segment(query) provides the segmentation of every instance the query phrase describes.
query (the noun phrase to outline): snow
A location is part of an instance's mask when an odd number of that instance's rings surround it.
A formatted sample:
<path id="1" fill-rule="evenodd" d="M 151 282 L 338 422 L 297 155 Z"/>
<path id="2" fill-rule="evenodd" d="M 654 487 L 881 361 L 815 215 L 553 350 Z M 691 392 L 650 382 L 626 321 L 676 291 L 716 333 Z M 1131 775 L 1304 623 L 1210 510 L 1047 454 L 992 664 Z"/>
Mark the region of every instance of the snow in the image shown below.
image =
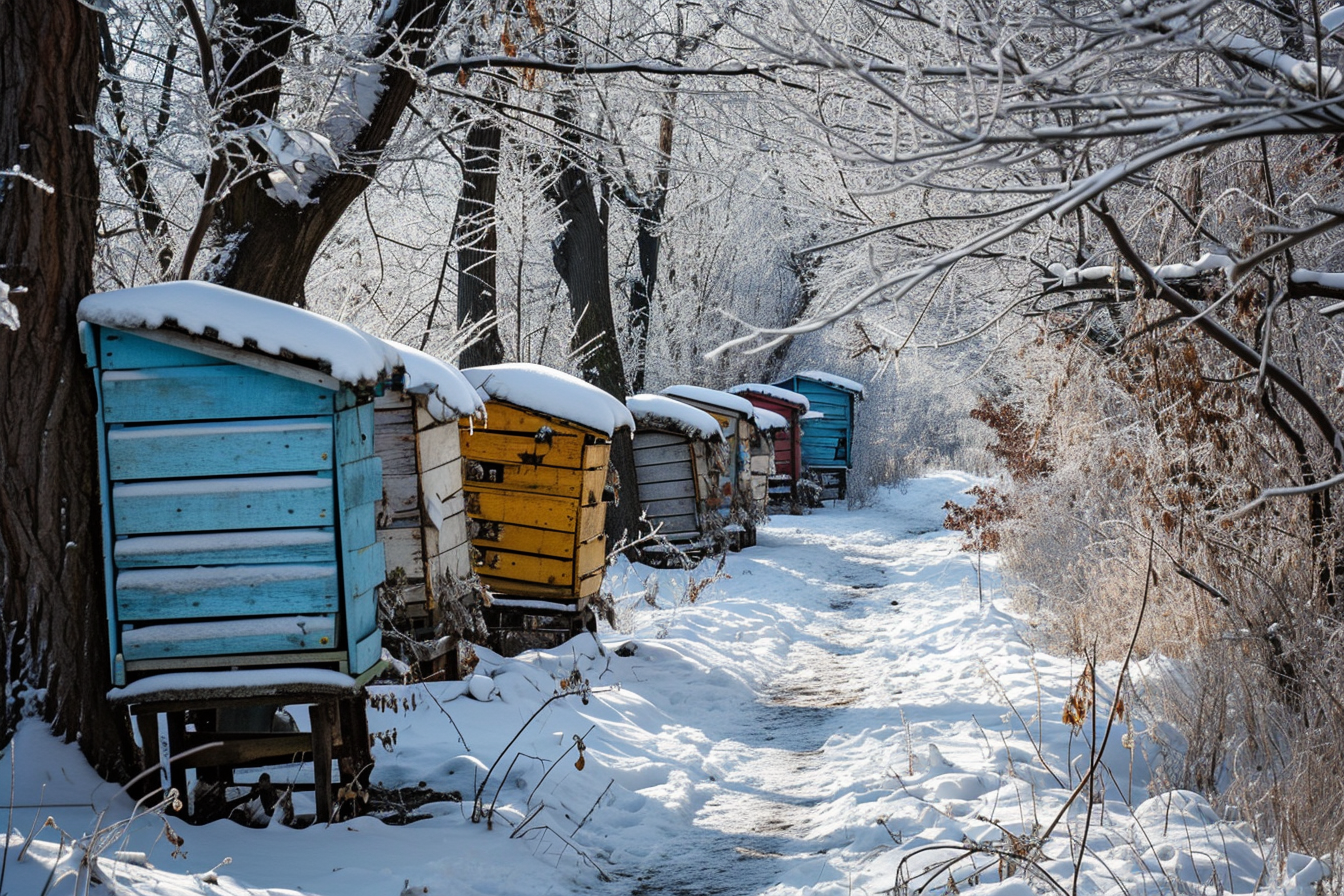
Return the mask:
<path id="1" fill-rule="evenodd" d="M 753 421 L 757 428 L 764 432 L 771 432 L 790 428 L 788 420 L 778 413 L 762 408 L 756 408 L 753 413 Z"/>
<path id="2" fill-rule="evenodd" d="M 730 387 L 727 391 L 733 394 L 744 395 L 754 394 L 773 398 L 779 401 L 799 406 L 805 412 L 810 409 L 810 402 L 806 395 L 773 385 L 758 383 L 746 383 Z"/>
<path id="3" fill-rule="evenodd" d="M 706 412 L 670 397 L 651 394 L 641 394 L 630 397 L 626 403 L 640 429 L 663 429 L 679 432 L 692 438 L 715 441 L 722 440 L 721 430 L 717 421 Z"/>
<path id="4" fill-rule="evenodd" d="M 183 480 L 169 480 L 118 484 L 113 487 L 117 499 L 136 497 L 165 497 L 210 494 L 235 494 L 245 492 L 273 492 L 295 490 L 330 490 L 332 486 L 331 478 L 308 475 L 285 475 L 279 476 L 238 477 Z"/>
<path id="5" fill-rule="evenodd" d="M 798 372 L 796 376 L 831 385 L 856 394 L 862 397 L 866 388 L 860 383 L 829 372 L 817 370 L 806 370 Z"/>
<path id="6" fill-rule="evenodd" d="M 746 417 L 750 417 L 755 407 L 746 399 L 728 392 L 690 385 L 672 385 L 660 391 L 662 395 L 696 401 L 716 407 L 732 411 Z"/>
<path id="7" fill-rule="evenodd" d="M 163 592 L 165 598 L 178 593 L 236 586 L 254 586 L 312 579 L 336 578 L 336 568 L 334 564 L 271 564 L 218 567 L 205 567 L 126 570 L 117 574 L 117 588 L 122 589 L 134 589 Z"/>
<path id="8" fill-rule="evenodd" d="M 53 893 L 77 893 L 91 856 L 104 882 L 90 892 L 142 896 L 344 896 L 656 893 L 666 896 L 842 896 L 890 892 L 1006 896 L 1059 892 L 1106 896 L 1170 893 L 1310 896 L 1328 871 L 1315 857 L 1284 853 L 1244 821 L 1223 819 L 1199 795 L 1161 785 L 1185 760 L 1163 724 L 1144 720 L 1142 691 L 1176 666 L 1156 656 L 1133 666 L 1125 717 L 1100 750 L 1103 774 L 1086 783 L 1093 725 L 1074 731 L 1059 715 L 1085 666 L 1032 646 L 1034 632 L 1005 599 L 994 556 L 959 552 L 960 535 L 942 530 L 943 503 L 982 479 L 946 472 L 882 492 L 871 506 L 853 512 L 833 507 L 759 526 L 757 546 L 728 556 L 722 577 L 712 581 L 714 560 L 694 570 L 656 570 L 620 561 L 607 573 L 621 629 L 507 660 L 482 648 L 473 681 L 374 686 L 382 708 L 369 708 L 370 730 L 381 734 L 372 779 L 388 787 L 428 786 L 463 798 L 425 804 L 416 823 L 393 827 L 374 817 L 306 828 L 172 825 L 186 841 L 176 855 L 160 820 L 93 775 L 79 754 L 35 720 L 24 721 L 3 758 L 13 762 L 7 893 L 39 893 L 54 874 Z M 1101 735 L 1120 668 L 1103 663 L 1096 673 Z M 1010 853 L 1040 836 L 1035 869 L 1025 874 Z M 492 824 L 470 821 L 476 791 Z M 304 772 L 298 766 L 268 770 L 278 782 Z M 312 812 L 311 794 L 297 793 L 295 810 Z"/>
<path id="9" fill-rule="evenodd" d="M 276 548 L 329 545 L 334 549 L 335 539 L 334 532 L 315 529 L 265 530 L 201 533 L 193 534 L 136 536 L 117 540 L 114 545 L 114 555 L 119 562 L 126 563 L 139 556 L 154 554 L 171 554 L 249 550 L 272 547 Z"/>
<path id="10" fill-rule="evenodd" d="M 349 693 L 356 689 L 356 681 L 346 674 L 330 670 L 305 668 L 260 668 L 205 672 L 177 672 L 149 676 L 108 692 L 110 698 L 125 705 L 148 697 L 159 700 L 185 699 L 191 695 L 220 694 L 235 696 L 274 693 L 291 693 L 303 689 L 324 693 Z"/>
<path id="11" fill-rule="evenodd" d="M 635 421 L 625 405 L 601 389 L 563 372 L 539 365 L 527 363 L 512 363 L 466 369 L 461 372 L 488 400 L 497 400 L 573 422 L 612 436 L 618 428 L 634 429 Z"/>
<path id="12" fill-rule="evenodd" d="M 22 291 L 13 288 L 6 282 L 0 279 L 0 325 L 16 331 L 20 325 L 19 309 L 10 301 L 10 295 Z"/>
<path id="13" fill-rule="evenodd" d="M 472 387 L 454 366 L 413 348 L 372 335 L 360 329 L 296 307 L 205 282 L 176 281 L 91 295 L 80 302 L 79 321 L 129 331 L 167 327 L 281 360 L 327 370 L 345 386 L 368 386 L 388 379 L 396 371 L 404 372 L 407 390 L 430 395 L 428 410 L 440 423 L 479 413 L 484 408 Z M 133 371 L 108 371 L 108 377 L 127 379 L 140 375 Z"/>
<path id="14" fill-rule="evenodd" d="M 388 344 L 398 352 L 406 375 L 406 391 L 430 395 L 427 410 L 434 419 L 440 422 L 451 422 L 460 418 L 484 414 L 484 405 L 475 388 L 456 367 L 417 349 L 388 340 Z"/>

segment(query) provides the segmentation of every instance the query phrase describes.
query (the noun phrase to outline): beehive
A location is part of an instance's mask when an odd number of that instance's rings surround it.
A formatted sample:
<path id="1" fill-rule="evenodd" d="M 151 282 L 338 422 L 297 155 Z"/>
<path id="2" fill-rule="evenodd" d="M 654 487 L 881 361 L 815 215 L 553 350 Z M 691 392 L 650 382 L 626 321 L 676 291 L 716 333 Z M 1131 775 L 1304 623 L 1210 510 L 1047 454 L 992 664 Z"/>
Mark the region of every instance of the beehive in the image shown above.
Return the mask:
<path id="1" fill-rule="evenodd" d="M 747 399 L 757 408 L 768 410 L 783 417 L 787 425 L 773 430 L 774 472 L 770 478 L 770 501 L 790 503 L 794 500 L 793 486 L 803 474 L 803 462 L 801 446 L 802 429 L 801 416 L 808 412 L 810 407 L 808 398 L 802 394 L 771 385 L 758 383 L 747 383 L 732 387 L 727 391 Z"/>
<path id="2" fill-rule="evenodd" d="M 754 410 L 750 402 L 741 397 L 722 391 L 687 385 L 673 385 L 660 393 L 709 413 L 720 424 L 728 454 L 728 462 L 720 479 L 719 489 L 722 500 L 720 512 L 724 519 L 731 547 L 738 548 L 751 542 L 756 521 L 764 516 L 764 507 L 755 504 L 752 493 L 750 458 L 751 420 Z"/>
<path id="3" fill-rule="evenodd" d="M 802 420 L 801 449 L 805 468 L 841 498 L 845 497 L 848 472 L 853 466 L 855 403 L 863 398 L 864 388 L 860 383 L 824 371 L 807 370 L 780 381 L 774 385 L 802 394 L 808 398 L 811 410 Z"/>
<path id="4" fill-rule="evenodd" d="M 706 412 L 669 397 L 657 395 L 636 395 L 626 401 L 636 422 L 633 444 L 641 507 L 657 539 L 645 546 L 640 555 L 649 562 L 661 565 L 701 555 L 716 548 L 723 524 L 717 508 L 724 502 L 718 484 L 727 460 L 719 422 Z"/>
<path id="5" fill-rule="evenodd" d="M 495 596 L 495 606 L 579 614 L 600 587 L 606 563 L 605 500 L 612 435 L 619 428 L 634 428 L 627 408 L 610 395 L 569 375 L 537 365 L 509 364 L 466 369 L 463 373 L 480 391 L 487 407 L 484 424 L 460 424 L 465 499 L 475 571 Z M 519 599 L 537 601 L 541 604 L 517 603 Z"/>

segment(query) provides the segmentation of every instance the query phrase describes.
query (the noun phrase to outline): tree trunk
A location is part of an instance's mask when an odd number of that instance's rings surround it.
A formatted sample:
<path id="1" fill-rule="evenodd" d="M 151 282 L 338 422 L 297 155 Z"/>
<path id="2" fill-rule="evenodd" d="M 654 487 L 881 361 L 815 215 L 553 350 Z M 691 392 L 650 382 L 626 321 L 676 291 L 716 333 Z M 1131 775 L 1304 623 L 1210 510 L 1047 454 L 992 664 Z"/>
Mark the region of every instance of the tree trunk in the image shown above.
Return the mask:
<path id="1" fill-rule="evenodd" d="M 269 181 L 254 175 L 236 183 L 218 208 L 216 248 L 205 277 L 222 285 L 285 302 L 305 305 L 304 284 L 325 238 L 376 175 L 384 151 L 418 86 L 412 71 L 423 66 L 449 0 L 402 0 L 367 52 L 365 62 L 356 61 L 351 65 L 376 66 L 380 92 L 369 116 L 355 125 L 348 141 L 336 146 L 341 166 L 318 177 L 306 191 L 309 203 L 283 202 L 268 193 Z M 224 88 L 246 96 L 248 85 L 238 81 L 257 67 L 255 62 L 229 71 L 233 82 Z M 249 98 L 233 109 L 243 125 L 253 108 Z M 262 55 L 282 52 L 282 41 L 271 41 L 256 51 Z M 259 98 L 265 100 L 277 94 L 278 88 L 266 81 Z M 373 62 L 387 57 L 400 65 Z"/>
<path id="2" fill-rule="evenodd" d="M 81 351 L 76 322 L 76 303 L 91 291 L 98 185 L 92 135 L 75 127 L 93 120 L 99 77 L 97 15 L 74 0 L 0 3 L 0 156 L 0 257 L 0 281 L 28 290 L 16 299 L 22 318 L 19 330 L 0 329 L 0 470 L 0 605 L 4 626 L 0 646 L 4 682 L 3 735 L 7 740 L 21 713 L 38 710 L 57 734 L 76 739 L 93 766 L 106 777 L 123 780 L 137 764 L 127 714 L 111 710 L 105 699 L 110 682 L 100 523 L 94 384 Z M 49 192 L 9 172 L 15 167 L 51 187 Z"/>
<path id="3" fill-rule="evenodd" d="M 497 315 L 497 241 L 496 208 L 501 130 L 494 118 L 482 118 L 473 123 L 468 133 L 464 150 L 463 181 L 455 218 L 454 239 L 458 246 L 458 287 L 457 316 L 459 327 L 488 318 L 492 320 L 479 340 L 463 351 L 459 359 L 460 367 L 470 367 L 498 364 L 504 361 L 504 349 L 499 335 Z"/>

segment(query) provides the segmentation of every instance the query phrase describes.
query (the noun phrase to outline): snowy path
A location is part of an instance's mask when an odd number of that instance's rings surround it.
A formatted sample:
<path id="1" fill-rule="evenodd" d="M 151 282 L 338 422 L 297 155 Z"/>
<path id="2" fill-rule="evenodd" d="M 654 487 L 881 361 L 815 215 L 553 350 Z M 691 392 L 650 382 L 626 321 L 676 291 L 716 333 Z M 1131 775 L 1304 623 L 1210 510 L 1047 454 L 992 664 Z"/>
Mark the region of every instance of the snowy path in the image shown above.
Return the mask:
<path id="1" fill-rule="evenodd" d="M 973 558 L 957 550 L 958 537 L 941 529 L 942 504 L 975 481 L 961 474 L 941 474 L 883 494 L 872 508 L 774 519 L 753 548 L 727 558 L 726 578 L 699 587 L 712 570 L 672 573 L 623 564 L 608 575 L 624 617 L 623 633 L 604 632 L 605 651 L 589 638 L 508 660 L 482 650 L 477 688 L 458 682 L 379 687 L 369 727 L 381 736 L 373 778 L 386 786 L 461 792 L 464 801 L 426 803 L 417 822 L 400 828 L 371 817 L 295 830 L 274 823 L 260 831 L 224 821 L 196 829 L 173 822 L 185 843 L 176 851 L 153 814 L 118 826 L 134 812 L 130 802 L 92 774 L 73 746 L 59 744 L 39 722 L 25 722 L 3 759 L 14 762 L 11 829 L 0 894 L 84 895 L 85 847 L 92 844 L 112 885 L 90 887 L 89 896 L 486 896 L 601 894 L 605 896 L 880 896 L 1022 896 L 1071 890 L 1081 843 L 1078 896 L 1232 896 L 1270 889 L 1282 896 L 1309 896 L 1323 866 L 1308 857 L 1278 854 L 1245 823 L 1224 823 L 1201 797 L 1181 791 L 1150 798 L 1147 789 L 1168 757 L 1140 722 L 1128 718 L 1104 751 L 1106 773 L 1093 805 L 1069 799 L 1090 759 L 1086 736 L 1060 721 L 1060 709 L 1083 671 L 1078 661 L 1033 650 L 999 592 L 993 557 L 985 557 L 986 601 L 979 600 Z M 1058 817 L 1052 836 L 1031 852 L 1041 871 L 1032 879 L 988 850 L 1017 851 Z M 491 825 L 470 822 L 472 796 L 481 786 Z M 1117 669 L 1103 665 L 1097 682 L 1104 713 Z M 576 678 L 593 686 L 586 702 L 568 695 Z M 85 841 L 98 824 L 116 835 Z M 656 587 L 655 608 L 640 596 Z"/>

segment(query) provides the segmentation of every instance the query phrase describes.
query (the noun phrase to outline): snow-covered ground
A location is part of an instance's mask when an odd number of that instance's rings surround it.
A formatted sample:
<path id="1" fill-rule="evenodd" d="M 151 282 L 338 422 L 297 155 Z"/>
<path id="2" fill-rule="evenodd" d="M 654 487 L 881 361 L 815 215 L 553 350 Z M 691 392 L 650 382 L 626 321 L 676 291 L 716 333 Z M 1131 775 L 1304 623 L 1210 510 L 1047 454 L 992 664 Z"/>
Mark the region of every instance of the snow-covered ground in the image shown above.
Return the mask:
<path id="1" fill-rule="evenodd" d="M 153 814 L 134 818 L 131 802 L 93 775 L 74 747 L 54 741 L 39 723 L 25 723 L 3 760 L 14 784 L 1 895 L 83 894 L 82 860 L 94 854 L 103 892 L 155 895 L 362 896 L 510 894 L 866 894 L 1075 892 L 1075 860 L 1082 855 L 1076 892 L 1094 894 L 1309 892 L 1324 870 L 1320 863 L 1253 840 L 1244 824 L 1224 822 L 1194 793 L 1148 793 L 1161 753 L 1140 720 L 1127 715 L 1106 740 L 1102 766 L 1091 785 L 1080 786 L 1104 731 L 1118 666 L 1100 668 L 1095 688 L 1100 709 L 1076 731 L 1060 719 L 1084 667 L 1031 648 L 1030 628 L 1008 610 L 990 555 L 983 558 L 983 601 L 972 556 L 957 551 L 958 535 L 941 530 L 942 505 L 975 481 L 949 472 L 882 493 L 874 506 L 853 512 L 830 507 L 800 518 L 781 515 L 760 530 L 758 546 L 729 557 L 718 581 L 710 561 L 690 573 L 621 565 L 610 573 L 626 632 L 579 638 L 554 651 L 507 660 L 483 651 L 474 697 L 463 682 L 380 688 L 369 726 L 381 734 L 374 779 L 387 786 L 459 791 L 463 801 L 424 805 L 425 820 L 397 827 L 373 818 L 307 828 L 173 825 L 180 847 Z M 470 821 L 477 789 L 489 821 Z"/>

